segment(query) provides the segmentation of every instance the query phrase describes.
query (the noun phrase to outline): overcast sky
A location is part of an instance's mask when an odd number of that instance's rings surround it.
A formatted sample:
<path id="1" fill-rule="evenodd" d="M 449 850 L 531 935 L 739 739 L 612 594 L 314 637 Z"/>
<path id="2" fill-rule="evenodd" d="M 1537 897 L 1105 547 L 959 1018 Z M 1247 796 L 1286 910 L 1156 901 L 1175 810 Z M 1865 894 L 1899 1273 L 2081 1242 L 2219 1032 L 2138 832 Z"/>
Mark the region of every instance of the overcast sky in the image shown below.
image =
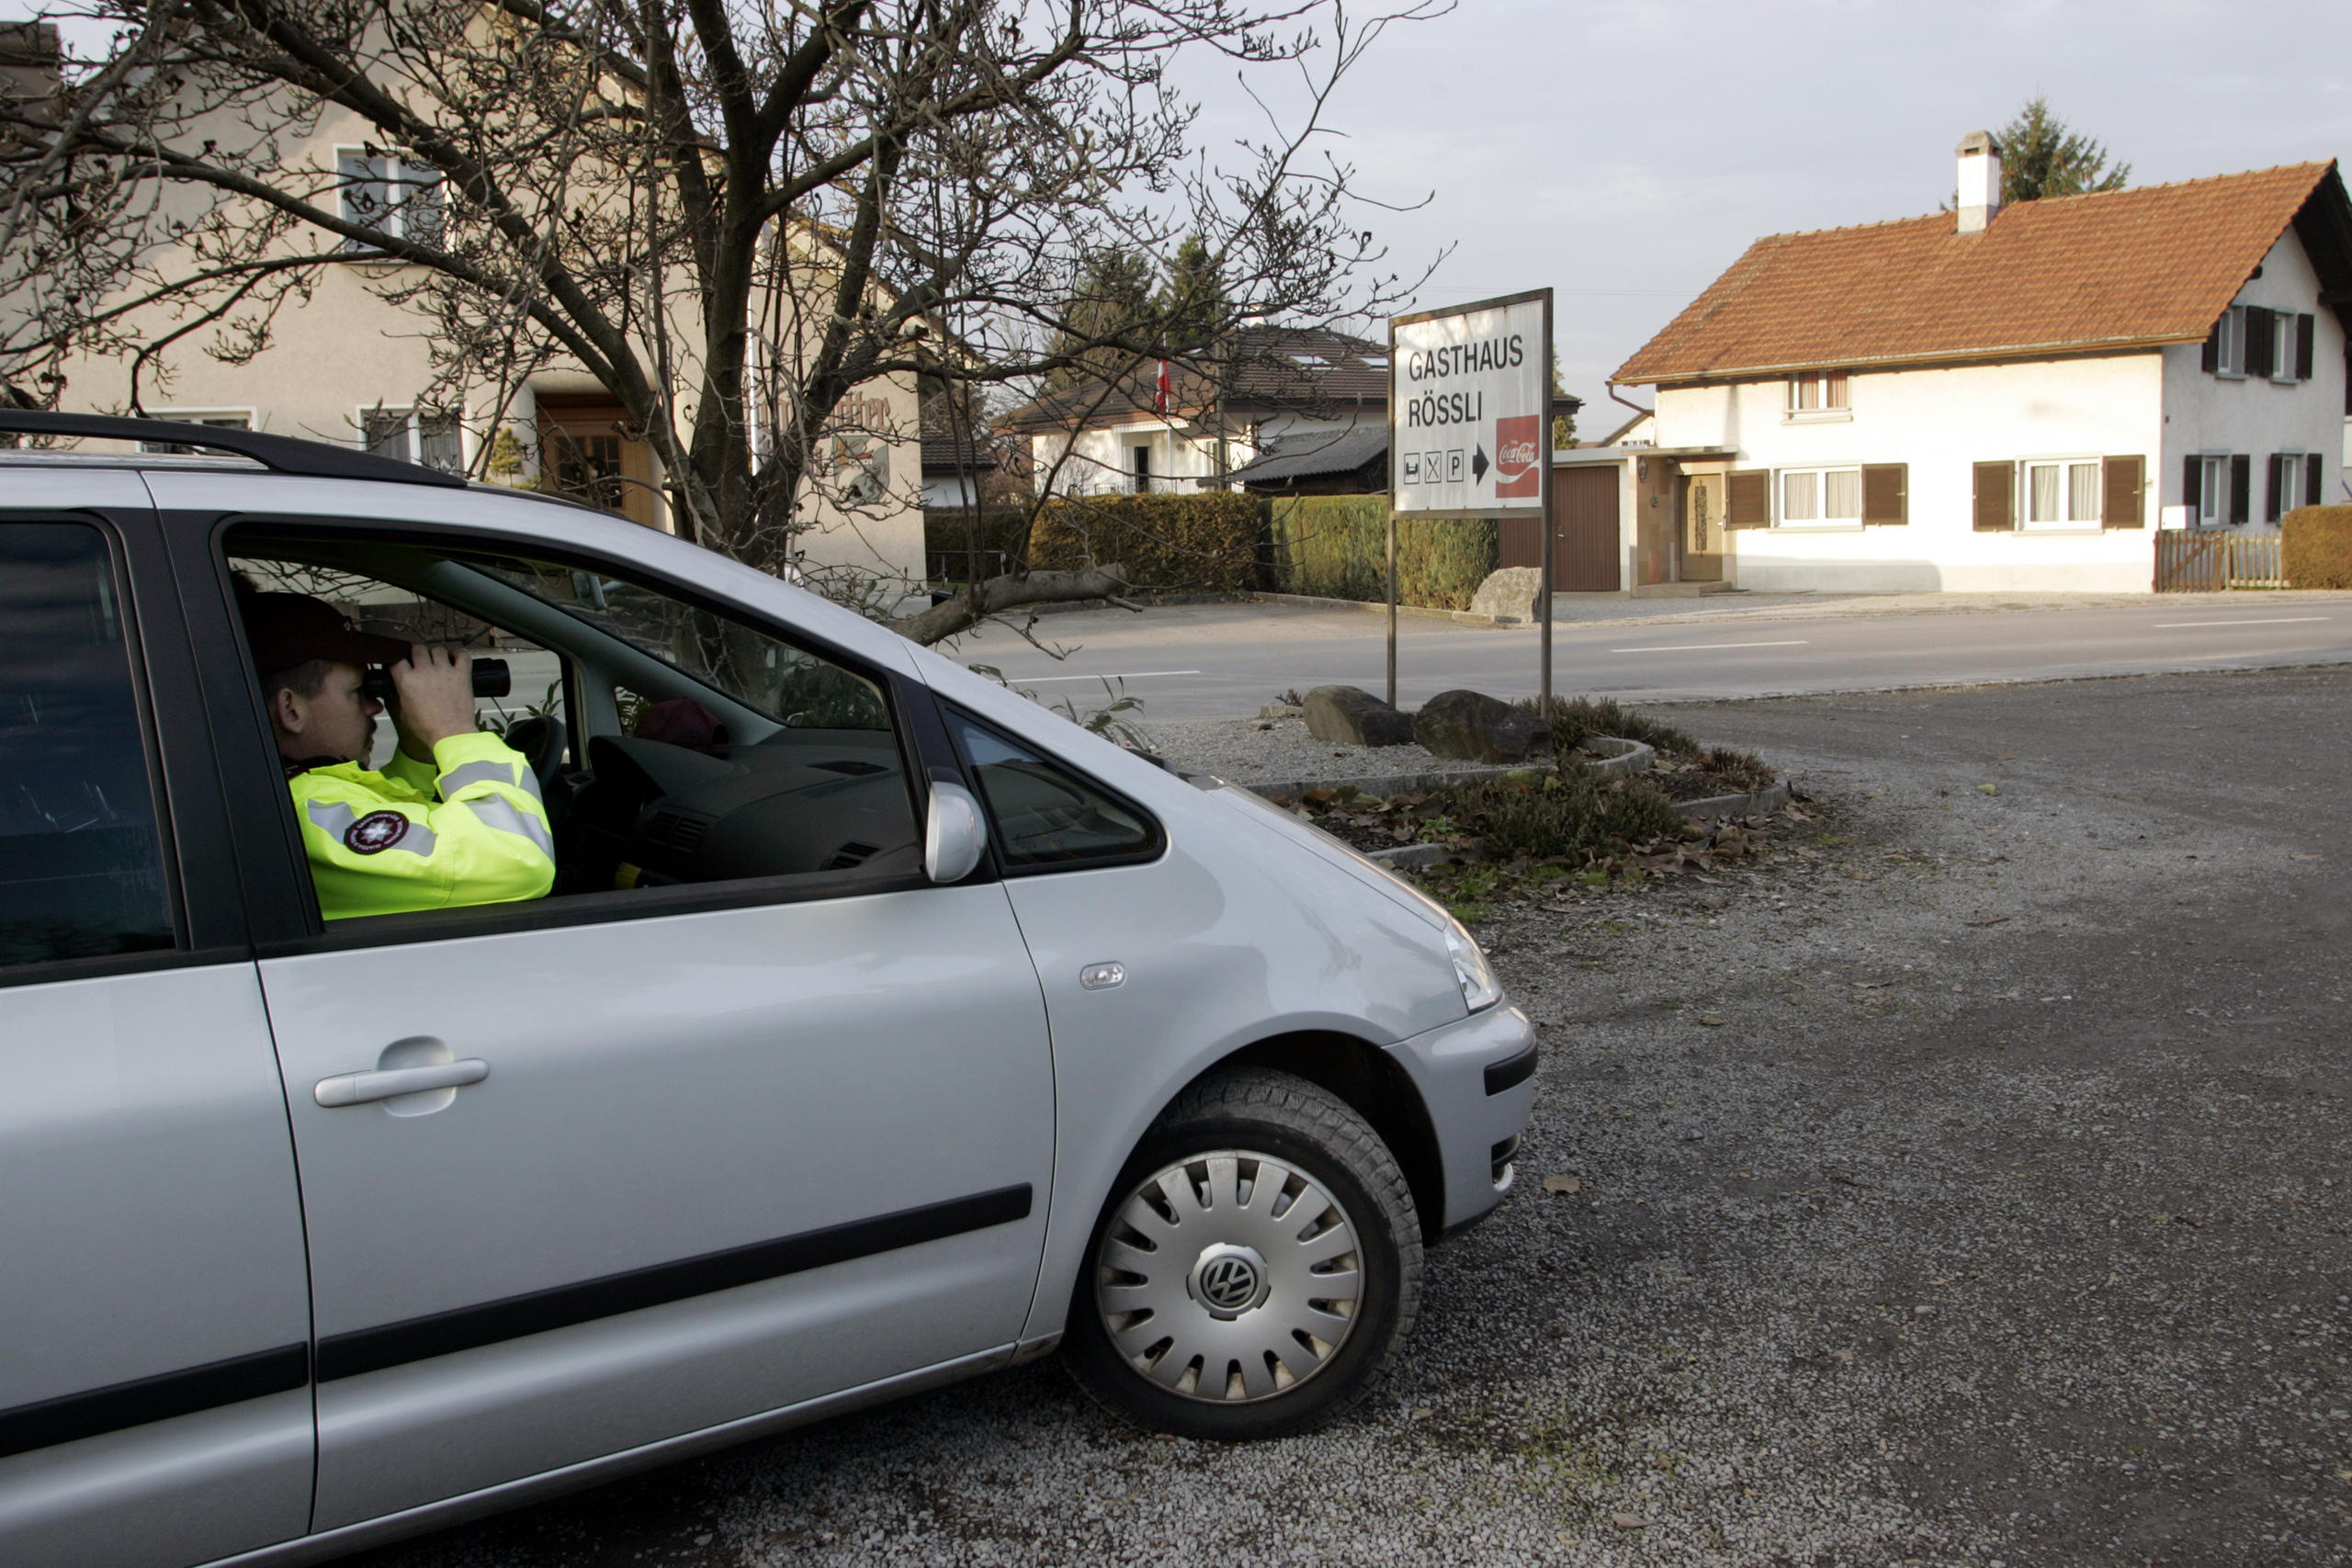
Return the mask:
<path id="1" fill-rule="evenodd" d="M 2352 5 L 2346 0 L 2040 0 L 1937 6 L 1915 0 L 1464 0 L 1451 17 L 1391 30 L 1344 86 L 1333 113 L 1367 191 L 1396 200 L 1435 193 L 1421 211 L 1366 216 L 1403 265 L 1456 247 L 1420 301 L 1427 306 L 1552 285 L 1566 386 L 1589 402 L 1579 433 L 1598 439 L 1624 417 L 1603 391 L 1604 378 L 1761 234 L 1871 222 L 1933 211 L 1954 189 L 1954 146 L 1967 130 L 2003 125 L 2038 90 L 2066 120 L 2131 164 L 2133 185 L 2176 181 L 2352 152 Z M 1232 89 L 1202 84 L 1210 136 L 1234 129 Z"/>

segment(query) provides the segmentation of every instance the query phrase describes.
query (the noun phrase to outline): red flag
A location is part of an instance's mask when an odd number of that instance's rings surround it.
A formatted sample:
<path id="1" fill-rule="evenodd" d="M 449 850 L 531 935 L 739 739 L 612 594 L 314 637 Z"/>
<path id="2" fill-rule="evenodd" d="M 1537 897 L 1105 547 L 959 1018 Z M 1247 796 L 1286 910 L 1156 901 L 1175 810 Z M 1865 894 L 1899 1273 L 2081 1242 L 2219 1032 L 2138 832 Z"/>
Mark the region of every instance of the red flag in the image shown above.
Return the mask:
<path id="1" fill-rule="evenodd" d="M 1155 412 L 1163 416 L 1169 412 L 1172 390 L 1170 363 L 1165 358 L 1159 360 L 1154 401 Z"/>

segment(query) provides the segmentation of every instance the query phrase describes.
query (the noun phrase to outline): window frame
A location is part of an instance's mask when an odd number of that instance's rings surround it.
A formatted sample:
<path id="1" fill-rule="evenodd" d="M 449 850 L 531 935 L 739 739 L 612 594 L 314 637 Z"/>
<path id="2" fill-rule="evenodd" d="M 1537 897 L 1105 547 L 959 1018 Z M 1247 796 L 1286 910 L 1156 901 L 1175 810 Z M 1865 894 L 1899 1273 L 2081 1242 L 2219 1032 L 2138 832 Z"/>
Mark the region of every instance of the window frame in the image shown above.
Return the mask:
<path id="1" fill-rule="evenodd" d="M 2300 385 L 2303 378 L 2297 375 L 2300 314 L 2292 310 L 2273 309 L 2270 319 L 2273 340 L 2270 381 L 2283 385 Z"/>
<path id="2" fill-rule="evenodd" d="M 1810 371 L 1786 377 L 1783 423 L 1827 423 L 1846 422 L 1851 420 L 1851 372 L 1840 369 Z"/>
<path id="3" fill-rule="evenodd" d="M 2245 306 L 2234 303 L 2227 307 L 2217 321 L 2216 329 L 2219 335 L 2214 375 L 2222 379 L 2245 379 Z"/>
<path id="4" fill-rule="evenodd" d="M 2314 504 L 2312 498 L 2302 495 L 2308 475 L 2307 459 L 2315 455 L 2306 450 L 2272 452 L 2267 459 L 2265 512 L 2265 522 L 2278 523 L 2290 511 L 2303 505 Z"/>
<path id="5" fill-rule="evenodd" d="M 987 861 L 997 877 L 1007 880 L 1156 863 L 1167 853 L 1170 839 L 1159 817 L 1124 792 L 1102 783 L 1097 775 L 950 701 L 941 699 L 938 713 L 960 766 L 963 783 L 979 803 L 989 825 Z M 1006 862 L 984 784 L 960 735 L 956 733 L 957 721 L 981 729 L 1005 744 L 1042 755 L 1052 766 L 1072 773 L 1144 824 L 1150 836 L 1144 849 L 1033 865 L 1012 865 Z"/>
<path id="6" fill-rule="evenodd" d="M 89 527 L 106 550 L 153 824 L 159 877 L 171 944 L 133 953 L 44 959 L 0 966 L 0 989 L 243 961 L 247 956 L 232 865 L 219 832 L 205 832 L 204 824 L 218 818 L 219 797 L 208 794 L 209 772 L 198 763 L 210 747 L 209 730 L 190 694 L 178 689 L 187 670 L 172 665 L 173 650 L 184 645 L 175 607 L 137 590 L 141 579 L 167 576 L 160 559 L 141 562 L 141 552 L 152 552 L 152 512 L 127 518 L 115 508 L 31 504 L 0 507 L 0 535 L 18 525 L 62 525 Z M 159 703 L 157 687 L 170 689 L 174 701 Z"/>
<path id="7" fill-rule="evenodd" d="M 334 144 L 330 151 L 335 179 L 336 213 L 344 221 L 379 229 L 395 238 L 419 243 L 439 244 L 441 233 L 424 240 L 410 232 L 412 214 L 424 189 L 432 188 L 436 192 L 430 204 L 439 225 L 447 226 L 447 175 L 431 165 L 388 152 L 373 151 L 365 144 Z M 344 170 L 348 161 L 361 161 L 382 165 L 383 175 L 367 181 L 390 190 L 415 187 L 406 199 L 395 201 L 388 195 L 385 215 L 380 221 L 355 213 L 352 203 L 354 183 Z M 339 247 L 346 253 L 368 250 L 363 242 L 346 236 Z M 430 179 L 418 178 L 413 170 L 430 174 Z"/>
<path id="8" fill-rule="evenodd" d="M 897 670 L 880 669 L 817 637 L 636 561 L 619 562 L 558 541 L 481 533 L 467 526 L 393 518 L 345 518 L 260 510 L 222 513 L 212 520 L 200 544 L 204 567 L 217 580 L 226 635 L 209 704 L 243 703 L 241 712 L 214 712 L 220 746 L 275 759 L 269 731 L 234 603 L 229 563 L 232 549 L 250 553 L 256 540 L 282 543 L 301 536 L 419 548 L 454 557 L 473 554 L 524 556 L 571 570 L 620 575 L 709 614 L 750 621 L 768 636 L 846 669 L 879 687 L 890 715 L 918 836 L 924 832 L 931 784 L 943 780 L 969 784 L 927 684 Z M 323 920 L 292 811 L 272 812 L 286 853 L 280 863 L 265 866 L 240 857 L 256 955 L 262 958 L 438 941 L 933 888 L 922 868 L 879 875 L 858 868 L 549 896 L 537 900 Z M 993 879 L 993 863 L 966 881 Z"/>
<path id="9" fill-rule="evenodd" d="M 2200 453 L 2196 455 L 2200 465 L 2199 496 L 2194 515 L 2188 521 L 2195 527 L 2229 527 L 2225 491 L 2229 481 L 2230 454 Z"/>
<path id="10" fill-rule="evenodd" d="M 2018 489 L 2014 527 L 2016 532 L 2040 535 L 2099 533 L 2104 531 L 2104 455 L 2064 454 L 2020 458 L 2017 461 Z M 2060 471 L 2059 519 L 2038 523 L 2032 518 L 2034 470 L 2053 468 Z M 2092 489 L 2088 519 L 2075 518 L 2075 475 L 2086 467 L 2090 470 Z"/>
<path id="11" fill-rule="evenodd" d="M 437 471 L 463 477 L 469 472 L 474 441 L 463 417 L 456 413 L 431 413 L 413 405 L 390 406 L 380 402 L 358 407 L 354 419 L 361 451 L 378 452 L 370 438 L 370 421 L 396 417 L 403 421 L 403 452 L 398 455 L 398 459 Z M 456 434 L 458 450 L 457 467 L 445 468 L 424 458 L 424 424 L 447 420 Z"/>
<path id="12" fill-rule="evenodd" d="M 1861 463 L 1818 465 L 1796 465 L 1773 468 L 1772 494 L 1773 527 L 1792 532 L 1856 532 L 1863 529 L 1867 505 L 1863 491 Z M 1808 475 L 1815 479 L 1817 503 L 1824 514 L 1814 519 L 1790 521 L 1786 516 L 1786 483 L 1789 476 Z M 1830 474 L 1853 474 L 1857 511 L 1849 517 L 1826 517 Z"/>

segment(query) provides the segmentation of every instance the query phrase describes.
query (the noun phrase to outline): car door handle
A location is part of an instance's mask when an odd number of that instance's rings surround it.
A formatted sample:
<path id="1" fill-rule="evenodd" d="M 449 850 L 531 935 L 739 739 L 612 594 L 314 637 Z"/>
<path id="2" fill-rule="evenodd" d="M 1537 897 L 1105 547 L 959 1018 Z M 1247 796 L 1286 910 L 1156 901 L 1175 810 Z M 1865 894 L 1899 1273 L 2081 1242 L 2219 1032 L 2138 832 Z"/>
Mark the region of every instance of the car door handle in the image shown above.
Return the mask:
<path id="1" fill-rule="evenodd" d="M 483 1082 L 491 1073 L 489 1064 L 481 1058 L 473 1058 L 408 1067 L 363 1071 L 331 1077 L 319 1081 L 312 1091 L 315 1102 L 324 1108 L 338 1108 L 378 1101 L 400 1096 L 441 1089 L 452 1089 Z"/>

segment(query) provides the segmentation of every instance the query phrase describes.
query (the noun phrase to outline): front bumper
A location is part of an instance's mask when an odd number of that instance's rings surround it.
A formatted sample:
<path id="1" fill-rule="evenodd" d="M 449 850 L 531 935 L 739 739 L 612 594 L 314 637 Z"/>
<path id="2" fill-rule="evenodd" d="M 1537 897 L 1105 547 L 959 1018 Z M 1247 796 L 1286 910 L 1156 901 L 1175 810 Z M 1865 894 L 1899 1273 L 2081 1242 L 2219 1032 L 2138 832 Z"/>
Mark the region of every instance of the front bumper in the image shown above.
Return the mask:
<path id="1" fill-rule="evenodd" d="M 1438 1148 L 1444 1189 L 1442 1233 L 1453 1233 L 1482 1218 L 1500 1202 L 1516 1179 L 1512 1160 L 1533 1103 L 1534 1030 L 1524 1011 L 1506 1001 L 1459 1021 L 1426 1032 L 1387 1048 L 1415 1083 L 1429 1115 Z"/>

